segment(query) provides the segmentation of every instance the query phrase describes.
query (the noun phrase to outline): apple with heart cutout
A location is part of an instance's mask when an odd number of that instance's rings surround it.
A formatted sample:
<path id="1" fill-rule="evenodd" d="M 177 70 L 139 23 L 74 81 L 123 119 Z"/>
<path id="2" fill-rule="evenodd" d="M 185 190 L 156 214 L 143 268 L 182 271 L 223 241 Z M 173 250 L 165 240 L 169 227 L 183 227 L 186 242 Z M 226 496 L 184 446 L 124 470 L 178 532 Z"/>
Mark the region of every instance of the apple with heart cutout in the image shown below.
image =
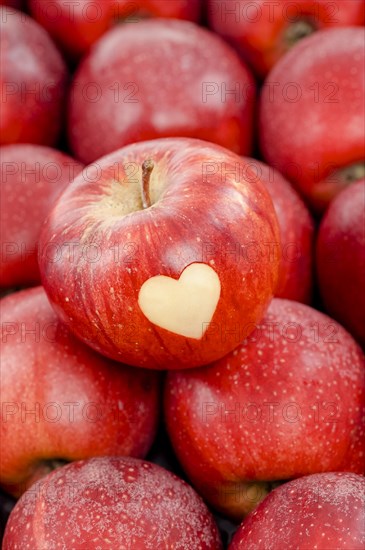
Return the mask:
<path id="1" fill-rule="evenodd" d="M 188 550 L 222 550 L 222 545 L 217 527 L 211 514 L 202 500 L 189 485 L 172 473 L 157 465 L 146 461 L 124 457 L 99 457 L 70 464 L 51 473 L 32 487 L 17 503 L 11 514 L 6 528 L 2 549 L 7 550 L 18 548 L 56 548 L 56 543 L 63 548 L 85 548 L 92 550 L 111 548 L 121 550 L 128 549 L 151 550 L 172 548 Z"/>
<path id="2" fill-rule="evenodd" d="M 59 196 L 66 187 L 82 169 L 83 165 L 69 156 L 51 148 L 32 144 L 3 145 L 0 149 L 0 164 L 1 174 L 0 187 L 1 191 L 0 218 L 0 241 L 1 249 L 0 272 L 0 288 L 35 285 L 40 284 L 40 276 L 37 258 L 37 245 L 43 222 Z"/>
<path id="3" fill-rule="evenodd" d="M 201 8 L 201 0 L 132 0 L 81 0 L 32 0 L 28 0 L 29 7 L 32 17 L 46 29 L 55 41 L 70 59 L 79 60 L 103 34 L 112 26 L 116 24 L 127 24 L 133 26 L 143 18 L 152 17 L 183 19 L 198 21 Z"/>
<path id="4" fill-rule="evenodd" d="M 261 319 L 276 288 L 280 256 L 279 230 L 272 202 L 264 184 L 245 175 L 249 169 L 243 159 L 218 145 L 188 138 L 169 138 L 134 144 L 108 155 L 86 168 L 65 190 L 45 223 L 39 243 L 39 260 L 43 284 L 53 306 L 60 317 L 77 337 L 104 355 L 132 365 L 158 369 L 186 368 L 206 364 L 235 348 L 241 340 L 241 333 Z"/>
<path id="5" fill-rule="evenodd" d="M 276 168 L 293 183 L 315 212 L 321 214 L 336 195 L 343 189 L 356 181 L 364 179 L 365 171 L 364 155 L 365 145 L 365 128 L 364 75 L 365 53 L 363 28 L 355 27 L 322 30 L 306 38 L 279 60 L 267 77 L 263 87 L 260 109 L 259 135 L 262 154 L 267 163 Z"/>
<path id="6" fill-rule="evenodd" d="M 365 360 L 361 349 L 347 331 L 335 321 L 309 306 L 292 301 L 274 298 L 264 318 L 246 340 L 232 352 L 210 365 L 203 368 L 168 372 L 165 390 L 165 420 L 170 438 L 178 458 L 188 478 L 206 501 L 223 514 L 239 521 L 260 502 L 273 487 L 286 480 L 315 473 L 333 471 L 347 471 L 362 474 L 365 468 Z"/>
<path id="7" fill-rule="evenodd" d="M 362 550 L 365 545 L 364 518 L 365 500 L 364 502 L 365 480 L 363 476 L 345 472 L 332 472 L 306 476 L 289 482 L 272 491 L 251 515 L 246 518 L 238 529 L 228 549 L 233 550 L 278 550 L 282 548 L 293 548 L 325 550 L 331 549 L 342 550 Z"/>
<path id="8" fill-rule="evenodd" d="M 180 20 L 150 19 L 134 25 L 120 25 L 107 32 L 82 61 L 75 74 L 71 88 L 69 100 L 68 133 L 70 146 L 76 157 L 88 163 L 125 145 L 140 141 L 168 137 L 192 137 L 217 143 L 239 154 L 249 155 L 252 146 L 253 121 L 255 97 L 255 82 L 248 68 L 243 64 L 234 50 L 219 37 L 193 23 Z"/>
<path id="9" fill-rule="evenodd" d="M 3 489 L 17 497 L 40 478 L 64 462 L 105 455 L 128 455 L 143 458 L 147 453 L 155 436 L 159 413 L 159 374 L 115 363 L 96 353 L 76 339 L 58 319 L 51 307 L 42 286 L 11 294 L 0 301 L 2 339 L 1 350 L 2 365 L 1 372 L 1 420 L 0 483 Z"/>
<path id="10" fill-rule="evenodd" d="M 208 17 L 210 25 L 214 31 L 221 35 L 231 43 L 248 63 L 259 77 L 264 78 L 284 54 L 301 40 L 311 34 L 323 29 L 356 25 L 362 26 L 365 22 L 365 13 L 363 0 L 353 0 L 349 1 L 339 0 L 328 1 L 322 0 L 282 0 L 278 2 L 270 2 L 266 0 L 208 0 Z"/>
<path id="11" fill-rule="evenodd" d="M 0 34 L 1 38 L 0 57 L 0 82 L 2 93 L 2 100 L 0 114 L 0 144 L 25 143 L 34 143 L 44 145 L 54 145 L 58 139 L 60 131 L 68 77 L 66 67 L 56 47 L 45 30 L 27 15 L 16 10 L 0 6 Z"/>
<path id="12" fill-rule="evenodd" d="M 316 244 L 316 265 L 320 294 L 327 311 L 336 319 L 343 324 L 360 343 L 365 347 L 365 293 L 364 289 L 365 281 L 365 179 L 343 190 L 330 204 L 321 221 Z"/>

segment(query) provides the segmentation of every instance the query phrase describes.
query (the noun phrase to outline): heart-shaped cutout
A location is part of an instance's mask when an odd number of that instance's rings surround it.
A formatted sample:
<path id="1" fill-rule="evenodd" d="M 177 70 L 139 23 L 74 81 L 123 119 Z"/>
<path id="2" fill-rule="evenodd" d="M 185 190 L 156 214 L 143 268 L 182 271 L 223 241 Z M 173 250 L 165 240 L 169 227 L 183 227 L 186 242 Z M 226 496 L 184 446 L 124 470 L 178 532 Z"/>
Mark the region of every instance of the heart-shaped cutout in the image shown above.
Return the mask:
<path id="1" fill-rule="evenodd" d="M 155 276 L 145 281 L 139 292 L 138 303 L 141 310 L 150 322 L 157 326 L 179 335 L 195 339 L 201 339 L 208 327 L 213 317 L 220 297 L 221 287 L 220 280 L 213 268 L 206 264 L 200 263 L 194 263 L 185 268 L 178 280 L 162 275 Z"/>

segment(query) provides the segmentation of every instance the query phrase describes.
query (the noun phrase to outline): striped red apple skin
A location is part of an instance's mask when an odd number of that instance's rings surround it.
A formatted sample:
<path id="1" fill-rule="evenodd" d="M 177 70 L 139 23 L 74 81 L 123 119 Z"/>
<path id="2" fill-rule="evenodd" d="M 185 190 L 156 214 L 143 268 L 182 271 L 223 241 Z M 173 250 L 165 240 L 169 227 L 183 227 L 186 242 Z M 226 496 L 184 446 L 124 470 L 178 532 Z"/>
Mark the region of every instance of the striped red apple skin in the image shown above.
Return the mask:
<path id="1" fill-rule="evenodd" d="M 248 167 L 240 157 L 217 145 L 197 140 L 181 138 L 170 138 L 133 144 L 97 161 L 76 178 L 62 195 L 44 226 L 39 245 L 39 259 L 43 285 L 54 308 L 73 333 L 102 354 L 131 365 L 161 369 L 187 368 L 205 364 L 224 355 L 237 346 L 243 333 L 249 332 L 262 317 L 276 289 L 279 266 L 280 241 L 278 224 L 270 196 L 263 183 L 246 177 Z M 219 281 L 220 290 L 214 297 L 217 301 L 210 315 L 201 312 L 201 301 L 206 299 L 206 280 L 191 304 L 189 287 L 186 292 L 187 310 L 184 300 L 169 315 L 167 321 L 179 319 L 182 311 L 190 318 L 185 328 L 195 324 L 199 333 L 191 337 L 182 330 L 171 330 L 169 323 L 156 323 L 147 316 L 141 304 L 141 288 L 151 279 L 162 276 L 178 282 L 188 268 L 206 270 Z M 143 208 L 141 191 L 142 165 L 148 158 L 154 165 L 150 182 L 151 207 Z"/>

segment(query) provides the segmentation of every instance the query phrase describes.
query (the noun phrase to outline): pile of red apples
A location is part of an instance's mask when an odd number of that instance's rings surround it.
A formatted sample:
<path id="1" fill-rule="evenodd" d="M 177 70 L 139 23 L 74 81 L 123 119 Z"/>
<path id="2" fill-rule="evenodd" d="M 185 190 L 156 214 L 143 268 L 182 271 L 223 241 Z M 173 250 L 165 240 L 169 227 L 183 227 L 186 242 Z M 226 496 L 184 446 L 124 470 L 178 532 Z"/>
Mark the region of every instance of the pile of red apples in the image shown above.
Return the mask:
<path id="1" fill-rule="evenodd" d="M 0 0 L 0 46 L 1 338 L 0 511 L 2 550 L 362 550 L 365 545 L 365 20 L 363 0 Z"/>

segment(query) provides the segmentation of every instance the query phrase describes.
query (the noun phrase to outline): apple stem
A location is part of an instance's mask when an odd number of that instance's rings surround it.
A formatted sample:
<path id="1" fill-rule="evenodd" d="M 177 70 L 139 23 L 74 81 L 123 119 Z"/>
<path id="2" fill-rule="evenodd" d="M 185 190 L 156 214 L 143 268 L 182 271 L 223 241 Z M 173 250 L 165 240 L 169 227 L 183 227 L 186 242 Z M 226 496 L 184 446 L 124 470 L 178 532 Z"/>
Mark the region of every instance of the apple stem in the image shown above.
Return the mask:
<path id="1" fill-rule="evenodd" d="M 144 209 L 151 207 L 150 191 L 149 193 L 150 177 L 151 173 L 154 167 L 154 163 L 151 159 L 146 159 L 142 164 L 142 188 L 141 192 L 142 200 L 142 204 Z"/>

